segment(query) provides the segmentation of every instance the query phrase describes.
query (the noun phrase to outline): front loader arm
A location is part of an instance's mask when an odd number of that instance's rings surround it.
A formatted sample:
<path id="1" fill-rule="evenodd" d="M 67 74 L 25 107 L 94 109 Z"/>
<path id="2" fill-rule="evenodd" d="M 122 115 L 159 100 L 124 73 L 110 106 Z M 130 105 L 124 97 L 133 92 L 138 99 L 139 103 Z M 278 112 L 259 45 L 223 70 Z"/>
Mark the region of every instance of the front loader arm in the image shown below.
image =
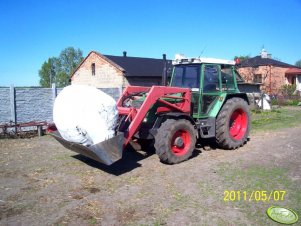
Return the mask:
<path id="1" fill-rule="evenodd" d="M 127 116 L 126 120 L 131 120 L 126 133 L 125 132 L 125 137 L 124 145 L 125 147 L 136 132 L 137 132 L 143 120 L 150 109 L 154 104 L 158 101 L 166 107 L 161 107 L 161 111 L 166 111 L 164 112 L 173 111 L 180 112 L 190 114 L 191 98 L 191 90 L 188 88 L 168 87 L 162 86 L 143 87 L 137 86 L 128 86 L 124 91 L 122 95 L 117 102 L 118 111 L 120 115 L 125 115 Z M 136 92 L 146 92 L 146 97 L 143 103 L 139 108 L 131 107 L 123 107 L 122 103 L 125 97 Z M 168 102 L 166 99 L 176 99 L 179 100 L 175 103 Z M 181 96 L 169 96 L 173 94 L 181 94 Z"/>

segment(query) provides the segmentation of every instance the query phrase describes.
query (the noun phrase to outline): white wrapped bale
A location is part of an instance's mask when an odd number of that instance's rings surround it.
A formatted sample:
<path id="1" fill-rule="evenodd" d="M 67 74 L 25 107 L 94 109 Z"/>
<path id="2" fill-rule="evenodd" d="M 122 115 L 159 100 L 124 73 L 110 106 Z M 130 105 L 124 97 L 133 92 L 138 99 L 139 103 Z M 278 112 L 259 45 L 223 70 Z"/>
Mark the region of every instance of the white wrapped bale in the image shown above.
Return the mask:
<path id="1" fill-rule="evenodd" d="M 263 98 L 260 99 L 256 101 L 258 106 L 260 107 L 258 108 L 264 108 L 261 110 L 271 110 L 271 107 L 269 103 L 270 102 L 270 98 L 269 95 L 265 94 L 263 94 Z"/>
<path id="2" fill-rule="evenodd" d="M 94 87 L 82 85 L 72 85 L 66 87 L 60 92 L 55 101 L 53 111 L 53 119 L 56 126 L 62 137 L 66 140 L 82 144 L 88 146 L 101 142 L 114 136 L 118 116 L 118 112 L 115 100 L 110 96 Z"/>

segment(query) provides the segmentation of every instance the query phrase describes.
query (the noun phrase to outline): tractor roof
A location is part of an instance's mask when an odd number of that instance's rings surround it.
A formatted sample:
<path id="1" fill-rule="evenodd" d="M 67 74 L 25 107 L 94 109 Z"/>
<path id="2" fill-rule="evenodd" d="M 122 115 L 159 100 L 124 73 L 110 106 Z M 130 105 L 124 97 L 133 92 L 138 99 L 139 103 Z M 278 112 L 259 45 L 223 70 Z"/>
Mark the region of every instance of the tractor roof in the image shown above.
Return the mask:
<path id="1" fill-rule="evenodd" d="M 194 58 L 188 58 L 180 56 L 176 56 L 175 60 L 172 61 L 173 65 L 186 64 L 198 64 L 202 63 L 217 64 L 231 65 L 235 65 L 235 61 L 231 60 L 220 59 L 212 58 L 200 58 L 202 57 Z"/>

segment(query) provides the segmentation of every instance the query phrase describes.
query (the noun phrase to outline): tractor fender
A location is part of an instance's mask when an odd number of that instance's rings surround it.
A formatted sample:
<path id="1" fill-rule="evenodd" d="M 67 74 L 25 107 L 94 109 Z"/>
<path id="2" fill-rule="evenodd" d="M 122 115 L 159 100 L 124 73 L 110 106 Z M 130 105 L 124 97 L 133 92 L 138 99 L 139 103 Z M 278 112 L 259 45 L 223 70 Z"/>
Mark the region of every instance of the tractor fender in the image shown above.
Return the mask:
<path id="1" fill-rule="evenodd" d="M 218 99 L 218 100 L 211 110 L 208 115 L 210 117 L 216 118 L 223 106 L 227 101 L 228 100 L 235 97 L 242 98 L 244 100 L 250 105 L 250 103 L 246 93 L 234 93 L 226 94 L 228 93 L 223 93 Z"/>
<path id="2" fill-rule="evenodd" d="M 162 114 L 157 118 L 162 117 L 162 122 L 160 123 L 162 123 L 167 119 L 174 119 L 176 120 L 181 119 L 185 119 L 191 122 L 193 124 L 191 125 L 196 125 L 196 124 L 193 118 L 189 115 L 184 113 L 178 112 L 170 112 Z"/>
<path id="3" fill-rule="evenodd" d="M 228 99 L 235 97 L 241 98 L 245 100 L 248 104 L 249 106 L 250 104 L 249 99 L 246 93 L 236 93 L 232 94 L 227 94 L 224 104 Z"/>

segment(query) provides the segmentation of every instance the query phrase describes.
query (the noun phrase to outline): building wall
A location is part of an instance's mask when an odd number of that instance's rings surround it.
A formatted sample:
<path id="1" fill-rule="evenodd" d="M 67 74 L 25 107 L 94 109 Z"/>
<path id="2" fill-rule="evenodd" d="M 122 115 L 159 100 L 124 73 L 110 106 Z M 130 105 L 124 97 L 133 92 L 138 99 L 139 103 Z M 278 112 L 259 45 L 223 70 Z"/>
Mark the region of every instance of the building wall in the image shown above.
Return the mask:
<path id="1" fill-rule="evenodd" d="M 285 76 L 285 72 L 288 68 L 277 67 L 271 66 L 260 66 L 257 68 L 247 67 L 243 68 L 239 68 L 238 70 L 241 75 L 245 80 L 245 81 L 249 83 L 253 83 L 255 74 L 261 74 L 262 76 L 261 90 L 267 93 L 274 94 L 276 94 L 280 92 L 281 88 L 284 84 L 288 84 L 288 82 Z"/>
<path id="2" fill-rule="evenodd" d="M 111 88 L 122 87 L 124 80 L 123 72 L 102 58 L 96 53 L 92 52 L 89 56 L 78 69 L 72 78 L 71 84 L 81 84 L 94 86 L 98 88 Z M 92 75 L 92 66 L 93 62 L 95 65 L 95 75 Z"/>
<path id="3" fill-rule="evenodd" d="M 299 91 L 301 91 L 301 75 L 297 75 L 296 80 L 296 89 Z"/>

